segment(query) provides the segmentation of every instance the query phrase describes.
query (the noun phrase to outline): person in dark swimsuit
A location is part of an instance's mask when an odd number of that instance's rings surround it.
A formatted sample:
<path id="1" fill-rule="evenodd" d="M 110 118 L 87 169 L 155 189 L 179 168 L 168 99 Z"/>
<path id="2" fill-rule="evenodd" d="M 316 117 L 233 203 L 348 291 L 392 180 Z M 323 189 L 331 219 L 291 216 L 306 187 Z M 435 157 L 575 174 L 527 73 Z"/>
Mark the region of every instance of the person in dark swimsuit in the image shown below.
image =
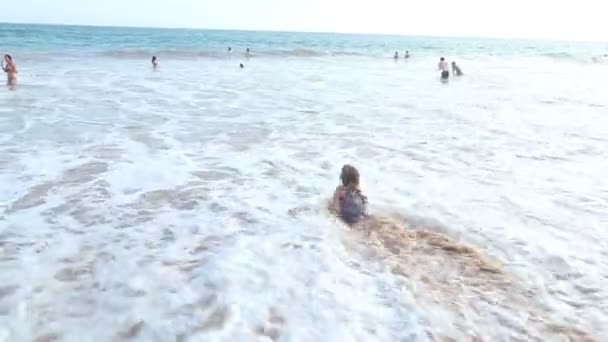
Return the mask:
<path id="1" fill-rule="evenodd" d="M 463 73 L 460 68 L 455 64 L 457 63 L 453 61 L 451 65 L 452 67 L 452 74 L 455 76 L 462 76 L 463 74 Z"/>
<path id="2" fill-rule="evenodd" d="M 157 57 L 155 56 L 153 56 L 151 62 L 152 64 L 154 69 L 156 69 L 158 67 L 159 63 L 159 61 Z"/>
<path id="3" fill-rule="evenodd" d="M 441 72 L 441 78 L 442 80 L 446 80 L 448 79 L 450 74 L 449 71 L 449 67 L 447 62 L 444 57 L 441 57 L 438 66 L 438 68 Z"/>
<path id="4" fill-rule="evenodd" d="M 346 223 L 350 225 L 356 224 L 368 217 L 367 210 L 367 199 L 362 193 L 359 183 L 360 176 L 358 170 L 354 167 L 350 165 L 344 165 L 340 175 L 341 184 L 335 190 L 332 202 L 332 208 L 336 215 L 342 219 Z"/>
<path id="5" fill-rule="evenodd" d="M 2 72 L 3 70 L 7 75 L 7 84 L 12 90 L 17 84 L 17 68 L 11 56 L 7 54 L 6 54 L 3 59 L 1 63 Z"/>

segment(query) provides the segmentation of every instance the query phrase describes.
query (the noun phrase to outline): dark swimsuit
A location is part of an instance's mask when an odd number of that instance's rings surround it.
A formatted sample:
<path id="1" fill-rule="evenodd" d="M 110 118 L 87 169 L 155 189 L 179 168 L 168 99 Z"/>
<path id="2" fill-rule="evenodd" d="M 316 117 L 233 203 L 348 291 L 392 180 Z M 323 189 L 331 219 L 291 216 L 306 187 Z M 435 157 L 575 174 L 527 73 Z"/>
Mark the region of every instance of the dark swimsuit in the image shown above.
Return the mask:
<path id="1" fill-rule="evenodd" d="M 359 191 L 346 189 L 342 193 L 339 198 L 340 204 L 340 216 L 345 223 L 349 224 L 355 224 L 367 216 L 367 198 Z"/>

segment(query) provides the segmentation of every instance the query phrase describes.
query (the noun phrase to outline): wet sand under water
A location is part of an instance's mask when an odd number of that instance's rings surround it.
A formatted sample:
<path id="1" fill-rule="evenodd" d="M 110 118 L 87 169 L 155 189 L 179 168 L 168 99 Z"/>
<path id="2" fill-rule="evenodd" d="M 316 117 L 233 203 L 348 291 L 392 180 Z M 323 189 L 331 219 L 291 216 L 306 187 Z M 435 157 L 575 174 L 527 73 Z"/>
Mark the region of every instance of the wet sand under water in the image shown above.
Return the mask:
<path id="1" fill-rule="evenodd" d="M 496 341 L 508 336 L 511 341 L 593 341 L 590 335 L 576 327 L 575 322 L 564 322 L 552 317 L 551 311 L 540 302 L 540 293 L 526 283 L 505 271 L 500 262 L 486 255 L 475 247 L 461 243 L 447 236 L 420 225 L 409 222 L 402 217 L 372 217 L 368 221 L 352 228 L 350 232 L 372 249 L 372 254 L 389 269 L 412 294 L 418 305 L 433 313 L 428 318 L 426 335 L 433 341 Z M 442 315 L 447 315 L 453 319 L 442 320 Z M 454 327 L 450 322 L 457 322 Z"/>

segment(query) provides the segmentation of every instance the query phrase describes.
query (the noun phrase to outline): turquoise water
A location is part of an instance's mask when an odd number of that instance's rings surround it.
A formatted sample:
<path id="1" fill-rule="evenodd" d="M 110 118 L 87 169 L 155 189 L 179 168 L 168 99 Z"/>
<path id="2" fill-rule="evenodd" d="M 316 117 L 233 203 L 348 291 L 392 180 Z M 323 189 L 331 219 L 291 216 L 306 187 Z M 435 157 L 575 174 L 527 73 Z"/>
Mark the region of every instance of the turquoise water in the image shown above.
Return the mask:
<path id="1" fill-rule="evenodd" d="M 0 25 L 1 51 L 11 53 L 19 70 L 17 89 L 0 88 L 0 341 L 443 341 L 603 341 L 608 334 L 608 128 L 608 63 L 597 56 L 606 53 L 603 44 L 361 35 Z M 326 211 L 344 163 L 356 165 L 372 212 L 386 224 L 351 230 Z M 436 65 L 440 55 L 458 62 L 465 75 L 440 83 Z M 393 61 L 392 53 L 408 49 L 414 57 Z M 150 67 L 151 54 L 160 56 L 160 68 Z M 242 56 L 248 46 L 255 57 Z"/>
<path id="2" fill-rule="evenodd" d="M 0 24 L 0 40 L 5 50 L 23 54 L 38 53 L 79 55 L 105 53 L 119 56 L 133 52 L 139 52 L 143 55 L 169 53 L 187 56 L 216 56 L 220 53 L 224 53 L 229 46 L 238 51 L 243 51 L 248 47 L 253 48 L 258 54 L 306 56 L 314 55 L 349 54 L 365 56 L 385 57 L 391 56 L 396 49 L 401 54 L 408 50 L 417 55 L 434 56 L 445 54 L 458 54 L 464 56 L 544 56 L 590 62 L 592 58 L 606 53 L 607 47 L 605 43 L 562 42 L 464 38 L 419 37 L 344 34 L 206 30 L 64 26 Z"/>

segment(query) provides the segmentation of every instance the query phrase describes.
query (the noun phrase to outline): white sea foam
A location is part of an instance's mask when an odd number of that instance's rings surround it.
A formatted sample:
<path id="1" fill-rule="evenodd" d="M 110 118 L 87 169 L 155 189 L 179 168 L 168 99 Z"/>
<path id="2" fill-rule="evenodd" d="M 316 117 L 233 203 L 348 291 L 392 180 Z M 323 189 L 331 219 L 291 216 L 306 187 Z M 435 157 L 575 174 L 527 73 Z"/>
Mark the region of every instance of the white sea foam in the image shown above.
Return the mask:
<path id="1" fill-rule="evenodd" d="M 162 60 L 158 72 L 135 60 L 110 58 L 90 60 L 51 59 L 20 66 L 20 89 L 0 93 L 0 341 L 98 341 L 128 339 L 144 341 L 247 340 L 318 341 L 430 340 L 442 338 L 500 340 L 537 338 L 550 341 L 565 336 L 600 338 L 608 333 L 608 292 L 602 284 L 608 280 L 608 183 L 604 174 L 608 167 L 608 104 L 604 86 L 608 71 L 604 65 L 578 64 L 546 58 L 458 60 L 466 75 L 442 85 L 434 73 L 435 60 L 416 58 L 406 61 L 337 57 L 296 59 L 254 58 L 238 69 L 239 60 Z M 457 243 L 467 243 L 504 264 L 499 275 L 469 274 L 477 254 L 460 255 L 426 247 L 403 254 L 406 243 L 395 238 L 392 247 L 379 235 L 375 241 L 334 221 L 324 209 L 344 162 L 358 166 L 373 213 L 389 216 L 395 211 L 416 224 L 444 234 Z M 528 320 L 535 315 L 547 322 L 542 326 Z M 504 304 L 489 305 L 488 297 Z"/>

